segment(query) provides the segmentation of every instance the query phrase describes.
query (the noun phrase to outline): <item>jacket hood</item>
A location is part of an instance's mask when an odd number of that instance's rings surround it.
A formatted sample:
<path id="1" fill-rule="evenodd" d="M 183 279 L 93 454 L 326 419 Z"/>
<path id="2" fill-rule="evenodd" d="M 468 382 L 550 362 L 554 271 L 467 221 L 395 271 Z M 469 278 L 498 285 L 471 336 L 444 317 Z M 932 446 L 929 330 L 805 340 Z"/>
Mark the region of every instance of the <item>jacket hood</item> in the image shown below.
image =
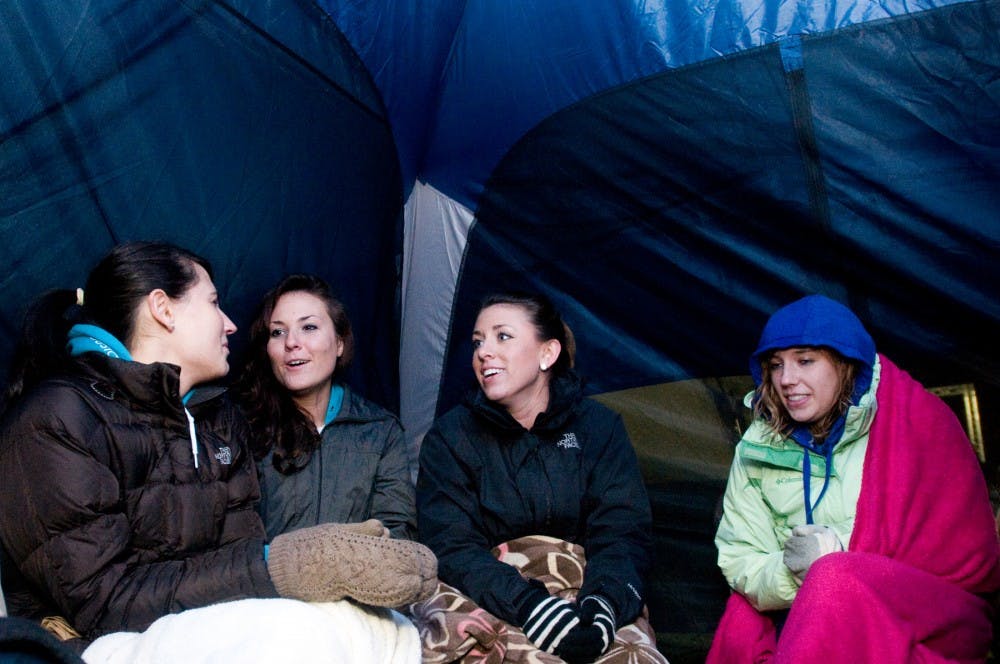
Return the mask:
<path id="1" fill-rule="evenodd" d="M 762 379 L 761 362 L 765 355 L 774 350 L 802 346 L 831 348 L 843 356 L 860 364 L 859 380 L 862 394 L 871 381 L 871 368 L 875 360 L 876 351 L 874 342 L 856 315 L 844 305 L 822 295 L 810 295 L 785 306 L 774 313 L 765 326 L 756 349 L 750 358 L 749 366 L 751 375 L 758 387 Z"/>
<path id="2" fill-rule="evenodd" d="M 197 386 L 188 393 L 191 397 L 183 403 L 179 391 L 180 367 L 172 364 L 156 362 L 148 364 L 120 359 L 96 352 L 86 352 L 74 358 L 77 370 L 92 379 L 91 389 L 112 399 L 115 393 L 124 393 L 129 399 L 153 409 L 162 409 L 183 420 L 183 410 L 185 406 L 195 413 L 205 404 L 216 400 L 226 393 L 226 388 L 218 385 L 205 384 Z"/>
<path id="3" fill-rule="evenodd" d="M 771 316 L 764 328 L 757 349 L 750 358 L 750 370 L 759 391 L 762 380 L 761 360 L 771 351 L 797 347 L 823 347 L 832 349 L 857 364 L 858 368 L 850 401 L 855 407 L 871 387 L 876 356 L 874 342 L 858 318 L 845 306 L 822 295 L 811 295 L 798 300 L 780 309 Z M 797 424 L 789 437 L 803 448 L 802 461 L 803 496 L 807 523 L 813 524 L 813 511 L 826 494 L 832 469 L 832 451 L 842 438 L 846 428 L 847 412 L 839 414 L 825 439 L 816 442 L 807 424 Z M 826 462 L 824 482 L 815 501 L 811 497 L 811 463 L 809 451 L 823 456 Z"/>

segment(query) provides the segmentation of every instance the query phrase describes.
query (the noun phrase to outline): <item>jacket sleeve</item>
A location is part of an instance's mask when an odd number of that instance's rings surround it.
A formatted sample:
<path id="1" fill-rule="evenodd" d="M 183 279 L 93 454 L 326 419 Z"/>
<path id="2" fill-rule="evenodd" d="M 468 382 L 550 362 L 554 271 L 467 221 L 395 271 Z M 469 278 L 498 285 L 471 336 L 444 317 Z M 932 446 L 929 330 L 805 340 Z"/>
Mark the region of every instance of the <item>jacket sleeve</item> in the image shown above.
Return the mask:
<path id="1" fill-rule="evenodd" d="M 438 575 L 441 580 L 469 596 L 481 607 L 508 623 L 519 626 L 518 614 L 522 604 L 530 597 L 535 586 L 530 585 L 513 566 L 500 562 L 493 557 L 480 514 L 477 486 L 480 471 L 479 462 L 465 440 L 445 440 L 436 424 L 423 439 L 419 457 L 420 466 L 417 485 L 417 505 L 420 541 L 429 547 L 438 558 Z"/>
<path id="2" fill-rule="evenodd" d="M 380 520 L 390 531 L 393 537 L 413 540 L 416 536 L 416 512 L 414 487 L 410 474 L 409 458 L 402 428 L 393 417 L 389 421 L 386 444 L 378 463 L 372 497 L 371 516 Z"/>
<path id="3" fill-rule="evenodd" d="M 798 592 L 799 582 L 783 563 L 783 544 L 777 536 L 770 510 L 763 498 L 758 485 L 750 479 L 737 447 L 724 496 L 723 514 L 715 539 L 719 552 L 718 563 L 724 575 L 732 588 L 746 597 L 753 607 L 760 611 L 788 609 Z"/>
<path id="4" fill-rule="evenodd" d="M 101 443 L 107 434 L 106 426 L 93 416 L 81 400 L 53 399 L 46 403 L 43 394 L 30 415 L 6 427 L 0 439 L 0 475 L 5 479 L 4 506 L 0 513 L 0 531 L 6 550 L 27 580 L 86 636 L 93 637 L 109 631 L 142 630 L 161 615 L 225 600 L 275 594 L 262 555 L 263 538 L 234 538 L 216 547 L 169 558 L 147 551 L 140 553 L 129 547 L 132 534 L 125 508 L 125 491 L 112 467 L 126 473 L 139 469 L 121 467 L 128 462 L 113 457 L 111 447 Z"/>
<path id="5" fill-rule="evenodd" d="M 580 597 L 597 594 L 609 599 L 615 608 L 618 626 L 630 623 L 641 613 L 644 602 L 644 578 L 649 569 L 652 552 L 652 520 L 649 502 L 638 464 L 638 460 L 620 416 L 615 413 L 607 441 L 593 464 L 584 499 L 585 505 L 591 506 L 586 516 L 586 529 L 583 544 L 587 561 Z"/>

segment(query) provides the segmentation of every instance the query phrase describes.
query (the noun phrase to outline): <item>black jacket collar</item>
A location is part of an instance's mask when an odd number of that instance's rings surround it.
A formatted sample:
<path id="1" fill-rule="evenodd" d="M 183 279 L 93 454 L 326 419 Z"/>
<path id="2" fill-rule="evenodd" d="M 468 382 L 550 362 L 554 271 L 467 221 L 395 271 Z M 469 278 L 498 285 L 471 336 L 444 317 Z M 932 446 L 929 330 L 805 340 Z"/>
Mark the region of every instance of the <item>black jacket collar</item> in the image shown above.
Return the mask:
<path id="1" fill-rule="evenodd" d="M 558 429 L 572 414 L 582 398 L 583 381 L 572 369 L 561 375 L 554 376 L 550 382 L 550 398 L 547 410 L 538 415 L 532 430 L 538 432 Z M 515 432 L 523 430 L 522 425 L 516 421 L 504 407 L 488 399 L 480 388 L 466 395 L 465 404 L 472 412 L 504 430 Z"/>

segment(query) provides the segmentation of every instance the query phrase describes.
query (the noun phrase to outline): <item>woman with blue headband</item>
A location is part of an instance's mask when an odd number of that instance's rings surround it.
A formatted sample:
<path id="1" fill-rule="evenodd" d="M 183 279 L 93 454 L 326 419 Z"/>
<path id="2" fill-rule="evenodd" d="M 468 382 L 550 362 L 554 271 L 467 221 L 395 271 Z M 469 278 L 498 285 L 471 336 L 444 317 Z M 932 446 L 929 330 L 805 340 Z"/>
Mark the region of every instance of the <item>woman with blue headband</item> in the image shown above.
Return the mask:
<path id="1" fill-rule="evenodd" d="M 969 441 L 949 408 L 875 350 L 875 344 L 858 318 L 846 306 L 815 294 L 779 309 L 767 322 L 749 368 L 758 388 L 747 397 L 755 417 L 737 447 L 724 499 L 724 511 L 716 537 L 720 566 L 733 590 L 709 655 L 709 662 L 819 661 L 848 662 L 976 661 L 986 656 L 991 636 L 987 595 L 1000 587 L 1000 548 L 984 479 Z"/>

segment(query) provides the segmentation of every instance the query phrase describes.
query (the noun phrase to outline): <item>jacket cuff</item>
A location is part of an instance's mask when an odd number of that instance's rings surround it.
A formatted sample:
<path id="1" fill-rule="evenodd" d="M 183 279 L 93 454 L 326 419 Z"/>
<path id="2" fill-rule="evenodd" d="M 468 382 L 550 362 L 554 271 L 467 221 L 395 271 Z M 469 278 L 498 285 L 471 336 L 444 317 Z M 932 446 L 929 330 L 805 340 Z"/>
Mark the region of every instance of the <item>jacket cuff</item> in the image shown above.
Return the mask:
<path id="1" fill-rule="evenodd" d="M 540 603 L 550 597 L 549 593 L 542 583 L 536 580 L 530 580 L 527 588 L 514 599 L 514 603 L 517 608 L 517 617 L 518 627 L 523 626 L 534 608 Z"/>

